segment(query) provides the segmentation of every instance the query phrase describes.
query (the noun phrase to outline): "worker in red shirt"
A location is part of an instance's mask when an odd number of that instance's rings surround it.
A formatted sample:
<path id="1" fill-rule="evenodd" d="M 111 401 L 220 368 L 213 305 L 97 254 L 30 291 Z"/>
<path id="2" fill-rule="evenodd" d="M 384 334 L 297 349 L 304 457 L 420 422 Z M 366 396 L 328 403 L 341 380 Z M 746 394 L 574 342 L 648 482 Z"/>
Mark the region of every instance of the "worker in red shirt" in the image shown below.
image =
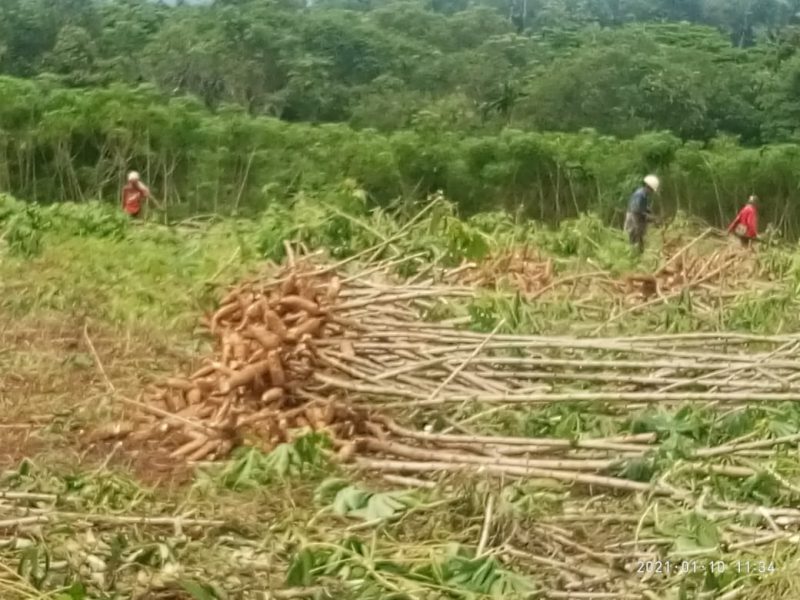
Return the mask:
<path id="1" fill-rule="evenodd" d="M 740 211 L 735 219 L 730 225 L 728 229 L 728 233 L 732 233 L 737 236 L 744 247 L 750 247 L 753 242 L 757 239 L 757 211 L 756 204 L 758 199 L 755 195 L 751 195 L 748 199 L 747 203 Z"/>
<path id="2" fill-rule="evenodd" d="M 150 190 L 140 179 L 139 172 L 133 171 L 127 175 L 127 183 L 122 190 L 122 209 L 130 216 L 135 218 L 140 216 L 143 204 L 150 196 Z"/>

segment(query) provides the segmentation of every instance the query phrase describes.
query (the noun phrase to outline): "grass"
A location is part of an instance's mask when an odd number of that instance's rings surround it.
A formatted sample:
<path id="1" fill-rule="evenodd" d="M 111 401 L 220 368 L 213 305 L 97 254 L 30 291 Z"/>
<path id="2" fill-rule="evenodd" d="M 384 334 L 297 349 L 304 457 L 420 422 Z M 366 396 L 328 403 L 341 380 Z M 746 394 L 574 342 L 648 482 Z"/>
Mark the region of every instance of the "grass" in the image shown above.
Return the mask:
<path id="1" fill-rule="evenodd" d="M 688 572 L 652 578 L 659 598 L 697 598 L 737 581 L 743 591 L 739 598 L 796 598 L 799 588 L 797 543 L 776 543 L 734 551 L 721 550 L 730 522 L 709 520 L 675 501 L 607 494 L 590 501 L 554 481 L 490 481 L 475 477 L 443 477 L 432 490 L 359 475 L 328 464 L 319 440 L 283 447 L 268 456 L 247 449 L 227 464 L 178 477 L 143 456 L 130 456 L 113 447 L 87 448 L 86 431 L 120 413 L 86 341 L 87 334 L 116 392 L 134 398 L 151 377 L 192 367 L 208 342 L 196 329 L 199 315 L 211 309 L 224 286 L 263 268 L 263 258 L 280 258 L 278 239 L 289 231 L 310 244 L 326 244 L 326 235 L 350 236 L 336 247 L 344 254 L 394 233 L 399 227 L 384 214 L 337 220 L 325 230 L 326 217 L 317 213 L 314 231 L 277 220 L 266 223 L 220 223 L 206 227 L 128 226 L 100 215 L 42 214 L 5 220 L 5 245 L 0 252 L 0 402 L 4 410 L 0 425 L 0 491 L 17 493 L 0 501 L 0 592 L 3 598 L 257 598 L 260 592 L 301 589 L 310 597 L 354 598 L 531 597 L 552 584 L 542 569 L 547 560 L 563 561 L 557 532 L 568 529 L 578 543 L 606 549 L 635 540 L 666 539 L 662 547 L 705 564 L 712 558 L 726 564 L 725 573 Z M 531 409 L 499 409 L 470 423 L 477 433 L 554 437 L 602 436 L 651 431 L 660 435 L 660 449 L 637 467 L 641 478 L 661 477 L 698 490 L 705 486 L 732 502 L 754 501 L 767 506 L 797 501 L 796 493 L 775 480 L 799 481 L 795 450 L 784 448 L 759 458 L 760 476 L 744 480 L 683 469 L 683 457 L 694 447 L 724 444 L 751 432 L 761 439 L 799 431 L 800 411 L 795 405 L 751 408 L 726 414 L 698 405 L 648 409 L 622 414 L 614 407 L 577 404 Z M 622 235 L 585 218 L 553 232 L 509 223 L 494 215 L 456 224 L 446 212 L 424 222 L 402 242 L 408 253 L 420 249 L 453 263 L 514 242 L 534 243 L 557 261 L 560 274 L 574 273 L 590 261 L 616 274 L 660 264 L 657 238 L 640 264 L 628 254 Z M 685 298 L 619 319 L 608 331 L 628 334 L 723 329 L 770 332 L 793 331 L 797 326 L 798 253 L 786 247 L 765 250 L 758 259 L 777 280 L 778 292 L 747 292 L 703 313 Z M 612 299 L 586 308 L 557 296 L 529 304 L 506 293 L 488 292 L 476 305 L 448 307 L 450 312 L 472 316 L 472 327 L 489 331 L 503 318 L 513 331 L 588 333 L 620 309 Z M 487 554 L 477 555 L 489 504 L 494 507 Z M 588 514 L 633 516 L 626 521 L 575 519 Z M 480 410 L 461 409 L 446 416 L 460 421 L 480 414 Z M 176 517 L 220 522 L 216 525 L 181 524 Z M 16 520 L 33 515 L 49 519 L 35 526 Z M 162 524 L 131 520 L 141 516 L 165 518 Z M 596 570 L 601 562 L 569 568 Z M 753 563 L 745 573 L 736 560 Z M 643 554 L 653 549 L 642 541 Z"/>

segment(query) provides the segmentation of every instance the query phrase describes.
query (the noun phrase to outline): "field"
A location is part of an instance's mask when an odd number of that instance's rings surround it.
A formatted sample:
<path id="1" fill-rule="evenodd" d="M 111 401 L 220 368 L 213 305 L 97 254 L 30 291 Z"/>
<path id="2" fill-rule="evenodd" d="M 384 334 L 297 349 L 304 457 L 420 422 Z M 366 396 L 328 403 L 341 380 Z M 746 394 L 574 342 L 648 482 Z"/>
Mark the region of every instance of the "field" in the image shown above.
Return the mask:
<path id="1" fill-rule="evenodd" d="M 589 215 L 552 229 L 496 213 L 460 220 L 444 197 L 368 211 L 359 189 L 344 187 L 333 198 L 303 198 L 249 221 L 198 219 L 169 224 L 131 224 L 104 206 L 88 204 L 44 208 L 0 198 L 0 402 L 0 596 L 10 599 L 55 598 L 586 598 L 797 598 L 800 591 L 799 431 L 800 255 L 795 247 L 767 237 L 755 253 L 743 250 L 699 224 L 680 216 L 664 230 L 654 230 L 641 260 L 630 254 L 622 234 Z M 262 299 L 291 327 L 276 343 L 243 333 L 258 327 L 278 335 Z"/>

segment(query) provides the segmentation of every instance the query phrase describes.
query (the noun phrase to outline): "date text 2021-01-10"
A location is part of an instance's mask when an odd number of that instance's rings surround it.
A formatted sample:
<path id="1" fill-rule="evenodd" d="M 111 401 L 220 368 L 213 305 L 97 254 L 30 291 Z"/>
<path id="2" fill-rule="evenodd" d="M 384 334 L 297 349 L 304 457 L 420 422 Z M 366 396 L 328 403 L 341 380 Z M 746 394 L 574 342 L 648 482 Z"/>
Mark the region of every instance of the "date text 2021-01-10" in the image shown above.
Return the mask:
<path id="1" fill-rule="evenodd" d="M 721 574 L 729 570 L 739 574 L 773 574 L 776 570 L 774 563 L 770 561 L 758 561 L 742 560 L 726 561 L 718 560 L 704 561 L 691 560 L 687 561 L 637 561 L 637 573 L 644 574 L 651 574 L 651 573 L 668 575 L 675 574 L 685 574 L 704 573 Z"/>

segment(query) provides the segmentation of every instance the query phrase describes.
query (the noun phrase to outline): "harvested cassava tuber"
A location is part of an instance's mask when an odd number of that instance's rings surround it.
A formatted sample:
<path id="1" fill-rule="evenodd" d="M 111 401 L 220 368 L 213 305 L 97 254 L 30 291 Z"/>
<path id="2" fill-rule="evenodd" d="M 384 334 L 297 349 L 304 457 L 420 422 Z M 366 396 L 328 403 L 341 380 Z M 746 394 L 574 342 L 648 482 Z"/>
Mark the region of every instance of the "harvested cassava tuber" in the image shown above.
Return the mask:
<path id="1" fill-rule="evenodd" d="M 193 438 L 175 450 L 170 454 L 170 458 L 182 458 L 194 452 L 206 444 L 208 440 L 207 436 L 193 432 L 188 434 Z"/>
<path id="2" fill-rule="evenodd" d="M 87 436 L 86 441 L 90 443 L 93 443 L 126 436 L 134 431 L 134 426 L 131 422 L 125 421 L 105 425 L 96 429 Z"/>
<path id="3" fill-rule="evenodd" d="M 287 333 L 287 339 L 290 341 L 297 341 L 301 339 L 303 335 L 307 334 L 312 335 L 318 334 L 323 324 L 323 320 L 319 318 L 314 318 L 305 321 L 290 329 Z"/>
<path id="4" fill-rule="evenodd" d="M 281 387 L 285 385 L 286 381 L 284 370 L 281 361 L 280 354 L 276 351 L 270 351 L 265 362 L 267 363 L 271 381 L 273 386 L 277 387 Z"/>
<path id="5" fill-rule="evenodd" d="M 209 440 L 199 448 L 189 455 L 187 458 L 188 462 L 201 460 L 219 448 L 220 444 L 220 439 L 212 439 L 214 440 Z"/>
<path id="6" fill-rule="evenodd" d="M 247 363 L 253 364 L 262 360 L 265 360 L 268 353 L 266 349 L 262 348 L 258 348 L 249 358 Z"/>
<path id="7" fill-rule="evenodd" d="M 188 404 L 196 404 L 202 401 L 203 397 L 203 393 L 200 389 L 196 387 L 188 391 L 185 395 L 185 399 Z"/>
<path id="8" fill-rule="evenodd" d="M 210 394 L 215 390 L 217 386 L 217 382 L 216 378 L 208 377 L 203 378 L 199 378 L 194 380 L 196 387 L 201 391 L 204 396 Z"/>
<path id="9" fill-rule="evenodd" d="M 249 384 L 259 377 L 271 371 L 269 359 L 245 367 L 231 376 L 220 384 L 220 390 L 224 395 L 239 387 Z"/>
<path id="10" fill-rule="evenodd" d="M 301 296 L 286 296 L 279 301 L 279 304 L 283 307 L 290 310 L 302 310 L 311 315 L 318 315 L 322 313 L 321 309 L 316 303 Z"/>
<path id="11" fill-rule="evenodd" d="M 233 346 L 230 334 L 227 330 L 222 337 L 222 345 L 221 360 L 222 364 L 229 365 L 232 359 L 233 353 Z"/>
<path id="12" fill-rule="evenodd" d="M 169 388 L 178 390 L 187 391 L 193 388 L 194 384 L 190 380 L 182 378 L 172 377 L 165 380 L 165 386 Z"/>
<path id="13" fill-rule="evenodd" d="M 268 329 L 282 340 L 287 339 L 287 330 L 281 318 L 273 310 L 267 310 L 264 315 L 267 322 Z"/>
<path id="14" fill-rule="evenodd" d="M 297 283 L 297 288 L 296 295 L 306 299 L 313 302 L 314 300 L 314 295 L 313 288 L 307 278 L 301 276 Z"/>
<path id="15" fill-rule="evenodd" d="M 183 409 L 186 405 L 184 400 L 179 393 L 173 393 L 166 394 L 164 401 L 169 411 L 176 413 Z"/>
<path id="16" fill-rule="evenodd" d="M 342 463 L 347 463 L 351 462 L 355 454 L 356 450 L 356 444 L 352 441 L 343 445 L 338 451 L 336 455 L 337 460 Z"/>
<path id="17" fill-rule="evenodd" d="M 214 315 L 211 320 L 211 329 L 212 333 L 216 331 L 220 322 L 224 319 L 232 318 L 240 309 L 238 303 L 234 302 L 221 307 Z"/>
<path id="18" fill-rule="evenodd" d="M 244 293 L 239 296 L 237 300 L 240 308 L 243 314 L 246 314 L 247 309 L 248 310 L 255 300 L 255 295 L 252 293 Z"/>
<path id="19" fill-rule="evenodd" d="M 230 340 L 232 347 L 233 358 L 238 361 L 242 362 L 246 361 L 248 353 L 247 352 L 247 344 L 243 338 L 237 332 L 232 332 L 230 335 Z"/>
<path id="20" fill-rule="evenodd" d="M 297 290 L 296 282 L 297 278 L 296 274 L 293 271 L 288 277 L 280 286 L 280 294 L 283 296 L 287 296 L 295 293 Z"/>
<path id="21" fill-rule="evenodd" d="M 282 320 L 287 327 L 291 326 L 298 322 L 302 319 L 307 318 L 307 313 L 304 311 L 295 311 L 297 312 L 287 313 L 282 316 Z"/>
<path id="22" fill-rule="evenodd" d="M 325 425 L 332 423 L 335 419 L 336 415 L 335 404 L 332 402 L 328 402 L 324 404 L 324 408 L 323 421 L 327 424 Z"/>
<path id="23" fill-rule="evenodd" d="M 210 426 L 217 428 L 221 426 L 226 419 L 229 414 L 231 407 L 231 401 L 230 396 L 222 403 L 214 414 L 211 418 Z"/>
<path id="24" fill-rule="evenodd" d="M 268 390 L 263 393 L 260 399 L 262 404 L 271 404 L 275 402 L 280 401 L 284 396 L 284 389 L 279 387 L 275 387 Z"/>
<path id="25" fill-rule="evenodd" d="M 241 324 L 237 327 L 237 331 L 240 331 L 244 329 L 250 324 L 262 320 L 264 316 L 264 311 L 269 309 L 264 297 L 260 297 L 251 304 L 245 311 Z"/>
<path id="26" fill-rule="evenodd" d="M 207 377 L 213 374 L 215 371 L 214 367 L 210 365 L 205 365 L 193 373 L 190 377 L 191 380 L 195 380 Z"/>
<path id="27" fill-rule="evenodd" d="M 213 362 L 212 365 L 216 372 L 228 377 L 233 377 L 237 372 L 226 365 L 222 363 L 217 362 Z"/>

